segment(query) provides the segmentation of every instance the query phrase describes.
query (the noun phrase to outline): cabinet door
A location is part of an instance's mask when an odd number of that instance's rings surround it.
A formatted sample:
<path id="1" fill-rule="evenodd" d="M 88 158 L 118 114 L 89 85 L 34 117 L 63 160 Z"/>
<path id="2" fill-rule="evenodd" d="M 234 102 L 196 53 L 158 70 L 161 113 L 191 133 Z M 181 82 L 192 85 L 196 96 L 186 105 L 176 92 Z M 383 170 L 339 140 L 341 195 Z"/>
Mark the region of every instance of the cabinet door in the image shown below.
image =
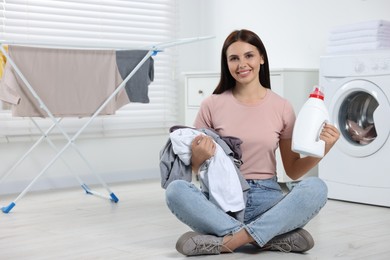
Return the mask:
<path id="1" fill-rule="evenodd" d="M 210 96 L 218 83 L 219 78 L 215 77 L 205 78 L 193 77 L 195 78 L 188 78 L 187 81 L 187 103 L 188 107 L 199 107 L 204 98 Z"/>
<path id="2" fill-rule="evenodd" d="M 193 126 L 194 121 L 202 101 L 207 97 L 210 96 L 216 87 L 219 81 L 219 77 L 220 77 L 218 73 L 197 73 L 195 74 L 186 74 L 185 77 L 185 125 L 189 126 Z"/>

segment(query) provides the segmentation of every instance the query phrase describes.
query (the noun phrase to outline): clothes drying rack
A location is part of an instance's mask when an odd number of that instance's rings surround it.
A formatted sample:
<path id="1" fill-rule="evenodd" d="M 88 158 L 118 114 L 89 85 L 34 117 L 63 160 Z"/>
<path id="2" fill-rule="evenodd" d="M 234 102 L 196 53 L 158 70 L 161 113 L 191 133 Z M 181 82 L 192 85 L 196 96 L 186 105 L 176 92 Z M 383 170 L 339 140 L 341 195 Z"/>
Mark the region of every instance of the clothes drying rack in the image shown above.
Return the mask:
<path id="1" fill-rule="evenodd" d="M 16 205 L 19 200 L 22 199 L 40 177 L 59 159 L 64 163 L 69 172 L 73 174 L 86 194 L 95 195 L 109 200 L 115 203 L 119 201 L 118 197 L 112 191 L 78 148 L 75 141 L 108 104 L 125 86 L 130 79 L 151 56 L 153 56 L 167 48 L 175 46 L 213 38 L 211 35 L 206 37 L 186 38 L 144 47 L 112 46 L 101 46 L 79 45 L 75 46 L 71 45 L 57 45 L 48 43 L 36 42 L 10 41 L 0 41 L 0 47 L 1 51 L 22 81 L 26 85 L 27 89 L 37 101 L 41 109 L 46 112 L 52 123 L 50 127 L 45 132 L 31 116 L 30 119 L 39 131 L 41 135 L 35 142 L 13 165 L 0 179 L 0 184 L 13 173 L 16 168 L 20 165 L 41 142 L 45 140 L 55 152 L 55 155 L 31 181 L 15 199 L 6 206 L 1 207 L 3 213 L 9 213 Z M 21 45 L 38 47 L 82 49 L 117 49 L 128 50 L 132 49 L 141 50 L 147 50 L 146 54 L 132 70 L 115 89 L 115 90 L 96 110 L 80 128 L 76 132 L 73 136 L 69 135 L 60 124 L 62 118 L 55 117 L 42 100 L 5 49 L 3 45 Z M 73 148 L 79 156 L 85 163 L 87 167 L 101 185 L 107 191 L 108 195 L 90 189 L 72 169 L 61 156 L 69 147 Z M 57 128 L 65 139 L 66 144 L 59 148 L 52 142 L 49 136 L 54 128 Z"/>

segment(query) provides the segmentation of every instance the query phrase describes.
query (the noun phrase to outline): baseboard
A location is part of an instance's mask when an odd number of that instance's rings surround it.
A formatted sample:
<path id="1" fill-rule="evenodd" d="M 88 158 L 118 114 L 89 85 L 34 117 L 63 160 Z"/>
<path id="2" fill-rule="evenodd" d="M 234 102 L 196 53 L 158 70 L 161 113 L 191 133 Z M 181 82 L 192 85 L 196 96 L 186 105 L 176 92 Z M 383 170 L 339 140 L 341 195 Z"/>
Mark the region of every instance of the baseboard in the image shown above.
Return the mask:
<path id="1" fill-rule="evenodd" d="M 158 169 L 150 169 L 148 170 L 135 171 L 123 172 L 119 172 L 99 173 L 99 175 L 104 182 L 108 184 L 112 184 L 126 182 L 146 180 L 153 179 L 160 179 L 160 174 Z M 65 177 L 59 177 L 51 178 L 46 176 L 39 179 L 32 185 L 28 192 L 54 190 L 71 188 L 76 187 L 80 187 L 80 183 L 74 176 L 70 175 Z M 0 195 L 7 195 L 18 194 L 22 192 L 31 182 L 31 180 L 4 180 L 0 185 Z M 92 173 L 87 176 L 79 176 L 83 183 L 89 186 L 100 185 L 100 183 L 97 178 Z"/>

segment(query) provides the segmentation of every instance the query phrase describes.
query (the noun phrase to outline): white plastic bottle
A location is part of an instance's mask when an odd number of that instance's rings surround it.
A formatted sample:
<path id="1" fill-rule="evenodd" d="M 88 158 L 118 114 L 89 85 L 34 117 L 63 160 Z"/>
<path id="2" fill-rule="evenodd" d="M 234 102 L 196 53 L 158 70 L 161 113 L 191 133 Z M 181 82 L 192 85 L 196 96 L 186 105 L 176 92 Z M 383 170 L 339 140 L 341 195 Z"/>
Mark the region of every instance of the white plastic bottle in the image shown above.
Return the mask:
<path id="1" fill-rule="evenodd" d="M 324 98 L 323 89 L 318 86 L 314 86 L 313 90 L 308 99 L 302 107 L 298 114 L 294 127 L 293 131 L 292 142 L 292 150 L 303 155 L 318 157 L 320 158 L 324 156 L 325 146 L 325 142 L 319 139 L 319 136 L 325 123 L 329 122 L 329 114 L 327 109 L 324 103 Z"/>

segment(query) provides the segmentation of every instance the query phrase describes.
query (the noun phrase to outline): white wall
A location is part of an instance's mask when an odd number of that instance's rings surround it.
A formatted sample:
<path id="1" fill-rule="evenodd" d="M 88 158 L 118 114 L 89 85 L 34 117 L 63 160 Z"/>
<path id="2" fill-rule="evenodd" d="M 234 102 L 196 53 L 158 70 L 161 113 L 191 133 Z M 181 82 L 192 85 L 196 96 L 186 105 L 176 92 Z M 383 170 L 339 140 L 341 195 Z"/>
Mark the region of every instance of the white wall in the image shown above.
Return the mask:
<path id="1" fill-rule="evenodd" d="M 266 46 L 271 68 L 319 68 L 319 57 L 325 54 L 326 41 L 331 28 L 336 26 L 376 19 L 390 20 L 390 1 L 385 0 L 264 0 L 188 0 L 179 2 L 181 14 L 180 36 L 184 37 L 208 35 L 215 35 L 216 39 L 205 42 L 181 47 L 181 71 L 219 71 L 220 61 L 220 52 L 224 40 L 231 31 L 244 28 L 252 30 L 258 34 Z"/>

